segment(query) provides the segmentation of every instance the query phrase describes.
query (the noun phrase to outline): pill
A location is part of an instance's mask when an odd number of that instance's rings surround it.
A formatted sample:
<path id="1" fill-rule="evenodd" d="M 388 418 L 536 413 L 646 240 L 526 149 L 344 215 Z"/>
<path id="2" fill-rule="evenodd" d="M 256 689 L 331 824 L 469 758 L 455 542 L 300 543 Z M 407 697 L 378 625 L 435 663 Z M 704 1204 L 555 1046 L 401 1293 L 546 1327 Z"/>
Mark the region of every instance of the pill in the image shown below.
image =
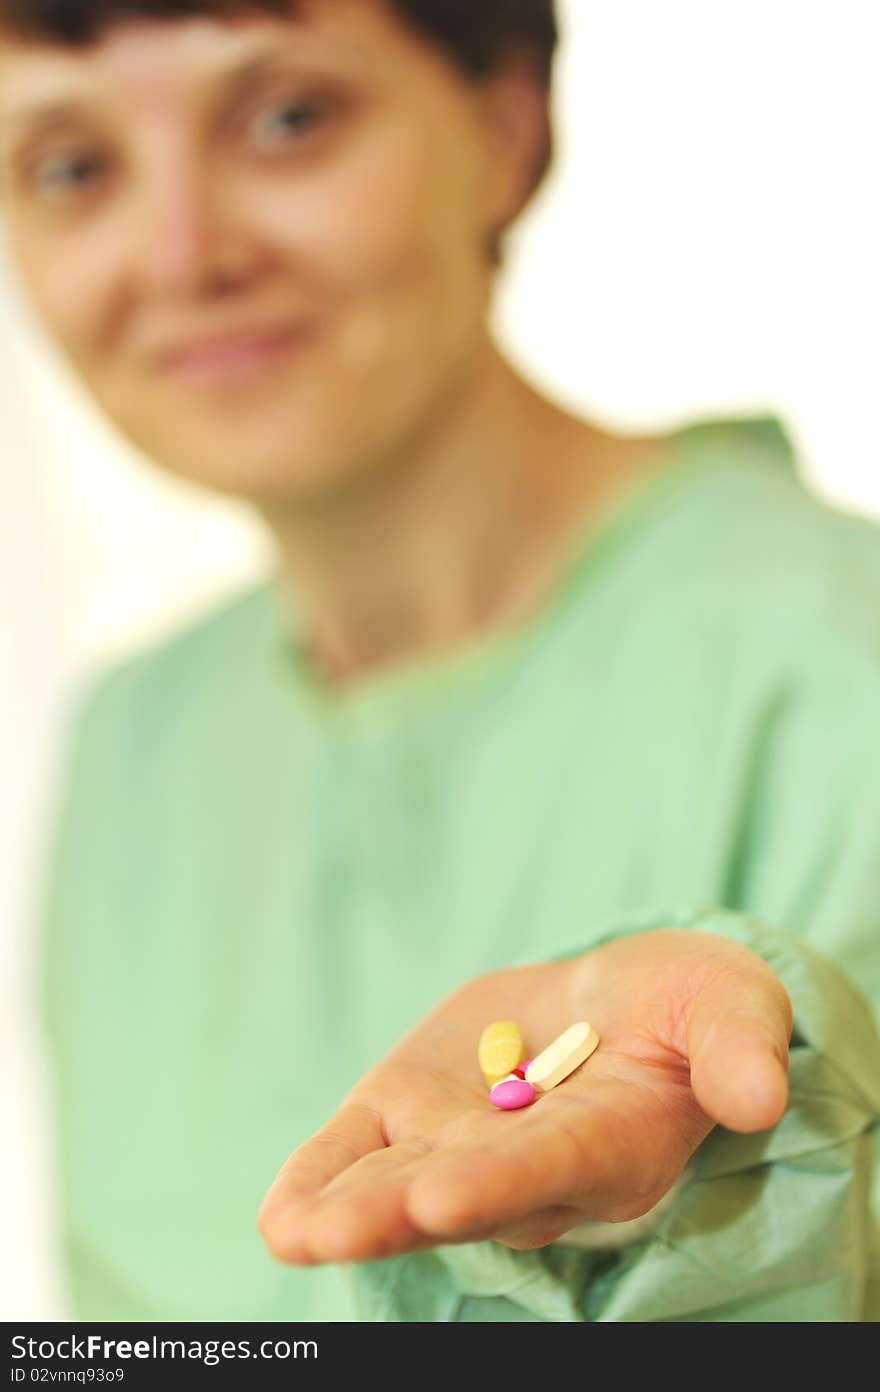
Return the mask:
<path id="1" fill-rule="evenodd" d="M 524 1078 L 526 1070 L 533 1060 L 529 1059 L 526 1059 L 512 1070 L 514 1075 L 520 1078 Z"/>
<path id="2" fill-rule="evenodd" d="M 478 1059 L 480 1068 L 489 1087 L 507 1076 L 522 1061 L 525 1051 L 521 1034 L 515 1022 L 510 1020 L 500 1020 L 487 1025 L 480 1036 L 478 1048 Z"/>
<path id="3" fill-rule="evenodd" d="M 537 1095 L 536 1089 L 530 1084 L 514 1074 L 510 1074 L 495 1084 L 490 1090 L 489 1099 L 494 1106 L 503 1110 L 515 1110 L 526 1106 L 533 1102 Z"/>
<path id="4" fill-rule="evenodd" d="M 530 1062 L 526 1071 L 525 1080 L 541 1092 L 545 1092 L 553 1088 L 570 1074 L 591 1055 L 599 1043 L 599 1034 L 587 1021 L 580 1021 L 569 1027 Z"/>

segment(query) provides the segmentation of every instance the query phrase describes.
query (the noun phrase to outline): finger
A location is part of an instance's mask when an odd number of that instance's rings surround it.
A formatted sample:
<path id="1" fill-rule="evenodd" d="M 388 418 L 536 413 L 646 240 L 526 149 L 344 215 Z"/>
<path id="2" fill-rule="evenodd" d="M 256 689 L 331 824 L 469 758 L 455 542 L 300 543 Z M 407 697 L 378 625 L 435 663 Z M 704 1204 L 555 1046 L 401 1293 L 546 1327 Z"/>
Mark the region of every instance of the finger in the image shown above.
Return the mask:
<path id="1" fill-rule="evenodd" d="M 437 1144 L 450 1145 L 450 1136 L 459 1132 L 466 1116 L 473 1126 L 473 1114 L 456 1112 L 448 1127 L 442 1127 L 435 1116 L 435 1141 L 428 1140 L 423 1126 L 418 1134 L 370 1152 L 337 1173 L 320 1191 L 298 1198 L 295 1214 L 287 1220 L 289 1227 L 296 1226 L 299 1260 L 313 1262 L 369 1260 L 434 1245 L 435 1238 L 419 1231 L 408 1214 L 406 1194 Z M 480 1116 L 479 1121 L 490 1122 L 495 1118 Z M 290 1231 L 285 1242 L 290 1251 Z"/>
<path id="2" fill-rule="evenodd" d="M 564 1205 L 540 1210 L 521 1222 L 498 1228 L 492 1234 L 494 1241 L 518 1251 L 534 1250 L 556 1241 L 584 1221 L 584 1214 L 579 1210 Z"/>
<path id="3" fill-rule="evenodd" d="M 420 1143 L 401 1143 L 367 1155 L 339 1175 L 297 1214 L 301 1245 L 310 1262 L 342 1262 L 372 1260 L 431 1245 L 432 1240 L 417 1230 L 408 1213 L 405 1200 L 407 1190 L 424 1159 L 425 1147 Z"/>
<path id="4" fill-rule="evenodd" d="M 788 1095 L 788 1048 L 792 1027 L 792 1007 L 788 996 L 775 974 L 757 957 L 752 967 L 727 971 L 700 990 L 691 1009 L 687 1032 L 692 1088 L 699 1104 L 709 1117 L 729 1129 L 747 1133 L 768 1129 L 776 1124 L 784 1112 Z"/>
<path id="5" fill-rule="evenodd" d="M 541 1097 L 530 1112 L 504 1118 L 504 1139 L 478 1146 L 462 1145 L 427 1157 L 407 1196 L 407 1212 L 417 1228 L 440 1238 L 458 1240 L 486 1228 L 513 1229 L 539 1210 L 574 1205 L 590 1216 L 612 1219 L 637 1216 L 653 1204 L 686 1158 L 685 1149 L 672 1160 L 671 1151 L 676 1145 L 664 1107 L 645 1089 L 618 1081 L 596 1080 L 585 1094 Z M 663 1142 L 650 1150 L 632 1142 L 634 1137 L 646 1135 L 663 1136 Z M 656 1157 L 662 1153 L 664 1168 L 662 1174 Z"/>
<path id="6" fill-rule="evenodd" d="M 279 1171 L 264 1198 L 258 1214 L 258 1229 L 272 1255 L 281 1261 L 307 1264 L 313 1259 L 304 1245 L 301 1219 L 317 1195 L 340 1174 L 370 1153 L 385 1147 L 386 1139 L 379 1114 L 361 1104 L 352 1103 L 344 1107 L 322 1128 L 293 1152 Z"/>

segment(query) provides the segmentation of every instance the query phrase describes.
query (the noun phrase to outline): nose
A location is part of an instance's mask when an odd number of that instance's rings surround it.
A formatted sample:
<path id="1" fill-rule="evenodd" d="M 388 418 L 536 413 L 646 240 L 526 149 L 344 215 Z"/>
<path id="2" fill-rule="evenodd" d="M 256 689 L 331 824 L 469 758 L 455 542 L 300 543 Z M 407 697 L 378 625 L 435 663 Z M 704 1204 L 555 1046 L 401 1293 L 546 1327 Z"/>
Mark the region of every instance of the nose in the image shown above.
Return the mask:
<path id="1" fill-rule="evenodd" d="M 153 293 L 183 293 L 233 285 L 251 276 L 266 256 L 256 229 L 248 226 L 244 208 L 232 206 L 229 196 L 212 173 L 192 160 L 169 167 L 167 163 L 152 179 L 145 179 L 138 211 L 138 276 L 143 288 Z"/>

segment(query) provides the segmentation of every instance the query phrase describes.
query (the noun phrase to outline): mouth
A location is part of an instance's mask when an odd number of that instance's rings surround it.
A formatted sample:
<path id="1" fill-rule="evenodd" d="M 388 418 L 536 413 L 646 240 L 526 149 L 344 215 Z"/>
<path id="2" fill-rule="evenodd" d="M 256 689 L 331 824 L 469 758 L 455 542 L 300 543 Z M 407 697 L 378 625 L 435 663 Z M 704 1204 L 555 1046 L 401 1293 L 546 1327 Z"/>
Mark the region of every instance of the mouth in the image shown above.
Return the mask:
<path id="1" fill-rule="evenodd" d="M 163 363 L 164 373 L 177 381 L 193 385 L 227 385 L 255 378 L 271 367 L 290 359 L 303 349 L 311 336 L 307 328 L 301 327 L 258 333 L 244 333 L 195 343 L 166 355 Z"/>

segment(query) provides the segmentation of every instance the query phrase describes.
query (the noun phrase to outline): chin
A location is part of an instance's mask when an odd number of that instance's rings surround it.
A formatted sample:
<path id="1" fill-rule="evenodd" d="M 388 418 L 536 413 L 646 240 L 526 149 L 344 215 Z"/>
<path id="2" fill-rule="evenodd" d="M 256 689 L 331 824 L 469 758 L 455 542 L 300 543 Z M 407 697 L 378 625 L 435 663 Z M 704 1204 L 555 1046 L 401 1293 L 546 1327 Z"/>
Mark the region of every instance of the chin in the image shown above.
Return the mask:
<path id="1" fill-rule="evenodd" d="M 280 510 L 316 502 L 324 495 L 331 495 L 359 472 L 357 454 L 341 445 L 335 450 L 328 449 L 326 434 L 320 445 L 309 446 L 307 441 L 291 439 L 291 432 L 280 431 L 271 442 L 261 439 L 230 441 L 227 434 L 222 438 L 205 438 L 204 433 L 189 441 L 179 435 L 172 441 L 145 440 L 140 446 L 143 453 L 166 473 L 212 492 L 245 502 L 265 510 Z"/>
<path id="2" fill-rule="evenodd" d="M 108 416 L 150 463 L 186 482 L 267 509 L 314 505 L 339 494 L 395 451 L 411 412 L 383 412 L 383 401 L 347 390 L 343 381 L 337 390 L 317 392 L 317 400 L 267 394 L 260 399 L 241 393 L 196 400 L 106 394 L 103 403 Z M 347 411 L 340 411 L 339 400 L 351 402 Z"/>

